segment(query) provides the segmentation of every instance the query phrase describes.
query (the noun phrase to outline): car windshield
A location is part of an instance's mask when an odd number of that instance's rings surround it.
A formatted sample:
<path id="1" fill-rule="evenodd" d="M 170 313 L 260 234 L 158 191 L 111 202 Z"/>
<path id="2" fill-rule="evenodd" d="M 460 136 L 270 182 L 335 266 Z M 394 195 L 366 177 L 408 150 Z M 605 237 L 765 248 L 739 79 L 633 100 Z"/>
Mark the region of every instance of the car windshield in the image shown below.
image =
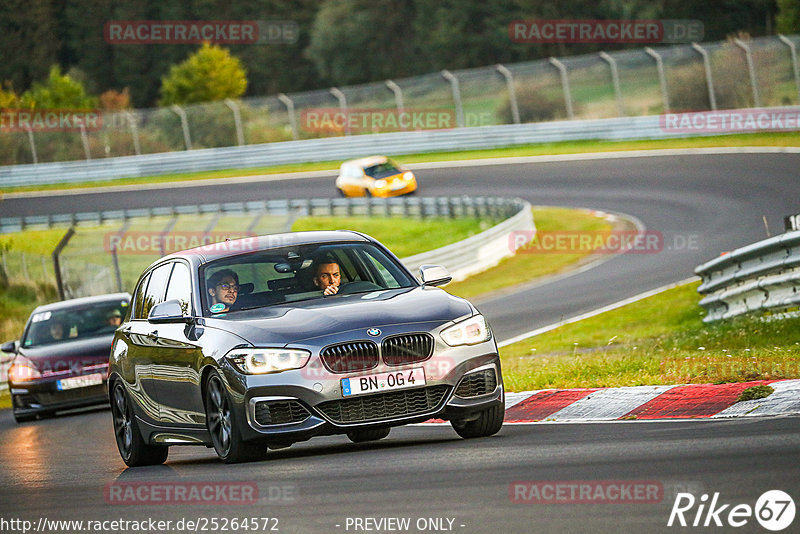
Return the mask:
<path id="1" fill-rule="evenodd" d="M 86 306 L 47 311 L 37 312 L 32 315 L 22 341 L 22 347 L 33 347 L 64 342 L 79 339 L 113 334 L 125 316 L 127 309 L 128 301 L 116 301 L 98 303 Z"/>
<path id="2" fill-rule="evenodd" d="M 369 292 L 417 286 L 417 282 L 391 257 L 378 247 L 365 243 L 336 243 L 320 245 L 304 245 L 280 248 L 216 261 L 205 266 L 201 273 L 204 315 L 209 316 L 223 316 L 227 313 L 273 305 L 323 298 L 324 284 L 321 280 L 337 272 L 338 295 Z"/>
<path id="3" fill-rule="evenodd" d="M 402 172 L 396 163 L 390 160 L 386 162 L 364 168 L 365 174 L 376 179 L 384 178 L 390 176 L 398 174 Z"/>

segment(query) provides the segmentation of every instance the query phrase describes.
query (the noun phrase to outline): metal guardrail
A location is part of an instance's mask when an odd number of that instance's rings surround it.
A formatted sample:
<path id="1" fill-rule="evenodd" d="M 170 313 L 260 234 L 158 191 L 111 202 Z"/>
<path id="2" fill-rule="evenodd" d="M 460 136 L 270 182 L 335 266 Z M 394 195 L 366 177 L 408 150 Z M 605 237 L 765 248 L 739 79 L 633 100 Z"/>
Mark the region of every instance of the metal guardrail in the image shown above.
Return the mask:
<path id="1" fill-rule="evenodd" d="M 424 264 L 437 264 L 446 266 L 450 271 L 454 280 L 458 281 L 494 266 L 504 258 L 514 255 L 518 243 L 511 243 L 514 235 L 524 235 L 532 237 L 535 227 L 530 203 L 520 199 L 513 199 L 512 201 L 517 212 L 506 220 L 483 232 L 458 242 L 437 249 L 401 259 L 404 265 L 414 273 Z"/>
<path id="2" fill-rule="evenodd" d="M 578 120 L 461 128 L 447 130 L 427 130 L 325 138 L 252 145 L 149 154 L 80 161 L 43 163 L 0 167 L 0 186 L 5 187 L 62 183 L 85 182 L 213 170 L 255 168 L 302 162 L 340 161 L 375 153 L 398 155 L 429 152 L 495 148 L 525 144 L 595 139 L 606 140 L 669 138 L 695 136 L 703 133 L 668 131 L 662 128 L 660 116 L 637 116 L 608 119 Z"/>
<path id="3" fill-rule="evenodd" d="M 705 322 L 728 318 L 754 311 L 770 311 L 779 312 L 800 305 L 800 231 L 793 231 L 745 246 L 698 266 L 694 272 L 703 278 L 697 291 L 705 296 L 699 303 L 708 311 Z"/>
<path id="4" fill-rule="evenodd" d="M 48 228 L 60 226 L 95 225 L 110 223 L 121 223 L 132 219 L 165 216 L 216 214 L 226 215 L 256 213 L 281 216 L 291 214 L 297 216 L 395 216 L 425 218 L 432 217 L 480 217 L 498 220 L 509 218 L 519 211 L 522 200 L 493 197 L 438 197 L 405 196 L 385 199 L 371 197 L 349 198 L 326 198 L 269 200 L 138 208 L 130 209 L 0 218 L 0 233 L 16 232 L 32 228 Z"/>

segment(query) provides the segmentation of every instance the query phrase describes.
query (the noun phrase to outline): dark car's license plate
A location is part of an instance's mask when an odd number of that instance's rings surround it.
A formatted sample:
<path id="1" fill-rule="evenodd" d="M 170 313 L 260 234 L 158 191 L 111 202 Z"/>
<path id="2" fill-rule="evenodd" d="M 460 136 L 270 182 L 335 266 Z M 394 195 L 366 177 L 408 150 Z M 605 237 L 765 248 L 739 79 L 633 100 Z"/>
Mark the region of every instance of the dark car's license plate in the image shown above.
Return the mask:
<path id="1" fill-rule="evenodd" d="M 426 381 L 423 367 L 417 368 L 363 376 L 342 379 L 342 390 L 343 396 L 347 396 L 389 390 L 401 389 L 425 385 Z"/>

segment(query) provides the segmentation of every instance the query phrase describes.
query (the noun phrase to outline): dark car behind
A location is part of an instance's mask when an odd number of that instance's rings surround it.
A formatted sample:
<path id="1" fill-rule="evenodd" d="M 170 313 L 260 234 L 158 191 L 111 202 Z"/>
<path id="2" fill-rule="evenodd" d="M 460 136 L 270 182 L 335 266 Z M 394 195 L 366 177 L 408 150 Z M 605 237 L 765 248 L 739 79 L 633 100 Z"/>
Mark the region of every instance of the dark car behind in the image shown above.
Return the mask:
<path id="1" fill-rule="evenodd" d="M 61 410 L 96 404 L 107 404 L 106 385 L 110 350 L 115 331 L 126 314 L 131 298 L 127 292 L 67 300 L 37 307 L 29 317 L 20 340 L 3 344 L 2 350 L 15 356 L 8 371 L 8 380 L 14 416 L 18 422 L 32 420 L 38 415 L 49 415 Z"/>

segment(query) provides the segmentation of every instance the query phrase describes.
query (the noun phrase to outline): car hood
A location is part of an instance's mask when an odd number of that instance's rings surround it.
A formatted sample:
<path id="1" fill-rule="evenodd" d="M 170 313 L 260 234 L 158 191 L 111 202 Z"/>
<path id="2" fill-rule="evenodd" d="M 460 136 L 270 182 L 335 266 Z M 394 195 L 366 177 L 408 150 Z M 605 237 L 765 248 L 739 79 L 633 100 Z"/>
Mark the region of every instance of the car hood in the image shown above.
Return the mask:
<path id="1" fill-rule="evenodd" d="M 207 325 L 225 330 L 243 338 L 254 345 L 282 345 L 311 342 L 316 338 L 323 338 L 353 330 L 390 327 L 394 325 L 407 325 L 413 323 L 444 323 L 474 314 L 474 309 L 468 301 L 451 295 L 440 289 L 418 287 L 329 297 L 232 313 L 225 319 L 207 319 Z"/>
<path id="2" fill-rule="evenodd" d="M 19 353 L 36 364 L 40 371 L 49 370 L 61 370 L 73 368 L 77 365 L 84 366 L 108 362 L 113 340 L 113 333 L 106 335 L 68 340 L 56 343 L 27 348 L 21 347 Z"/>

